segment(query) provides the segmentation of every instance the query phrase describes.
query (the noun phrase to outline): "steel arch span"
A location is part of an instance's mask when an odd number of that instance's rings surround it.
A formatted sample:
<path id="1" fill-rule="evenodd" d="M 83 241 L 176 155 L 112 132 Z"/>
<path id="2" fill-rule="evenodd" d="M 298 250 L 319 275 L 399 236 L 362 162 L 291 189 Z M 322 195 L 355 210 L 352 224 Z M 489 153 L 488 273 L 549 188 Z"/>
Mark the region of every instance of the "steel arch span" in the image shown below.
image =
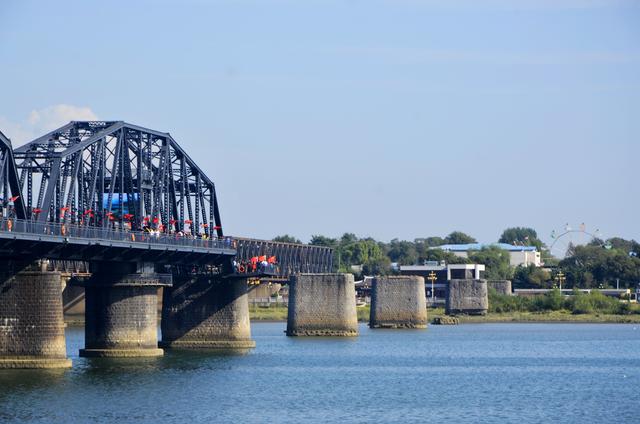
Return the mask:
<path id="1" fill-rule="evenodd" d="M 17 171 L 11 141 L 0 130 L 0 190 L 2 198 L 3 208 L 5 208 L 11 200 L 14 206 L 17 219 L 26 219 L 26 213 L 22 195 L 17 175 Z"/>
<path id="2" fill-rule="evenodd" d="M 115 221 L 130 224 L 132 230 L 148 226 L 161 227 L 166 231 L 189 231 L 193 234 L 222 237 L 223 231 L 214 184 L 168 133 L 156 131 L 121 121 L 74 121 L 13 150 L 19 177 L 18 185 L 24 195 L 24 206 L 26 218 L 31 220 L 68 223 L 91 226 L 104 227 Z"/>

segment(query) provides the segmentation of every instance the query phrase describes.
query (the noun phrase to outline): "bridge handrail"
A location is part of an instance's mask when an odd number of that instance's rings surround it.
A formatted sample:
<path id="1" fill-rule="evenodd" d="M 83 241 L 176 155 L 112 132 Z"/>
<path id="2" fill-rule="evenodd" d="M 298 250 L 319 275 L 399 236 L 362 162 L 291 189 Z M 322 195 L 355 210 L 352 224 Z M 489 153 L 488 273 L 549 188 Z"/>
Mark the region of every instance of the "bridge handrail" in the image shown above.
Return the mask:
<path id="1" fill-rule="evenodd" d="M 1 217 L 0 222 L 0 232 L 7 233 L 27 234 L 98 240 L 111 241 L 121 241 L 133 243 L 152 244 L 209 248 L 234 249 L 235 243 L 231 237 L 217 238 L 198 238 L 187 236 L 181 236 L 176 233 L 152 233 L 140 231 L 135 231 L 66 223 L 48 222 L 39 222 L 31 220 L 22 220 L 14 218 Z"/>

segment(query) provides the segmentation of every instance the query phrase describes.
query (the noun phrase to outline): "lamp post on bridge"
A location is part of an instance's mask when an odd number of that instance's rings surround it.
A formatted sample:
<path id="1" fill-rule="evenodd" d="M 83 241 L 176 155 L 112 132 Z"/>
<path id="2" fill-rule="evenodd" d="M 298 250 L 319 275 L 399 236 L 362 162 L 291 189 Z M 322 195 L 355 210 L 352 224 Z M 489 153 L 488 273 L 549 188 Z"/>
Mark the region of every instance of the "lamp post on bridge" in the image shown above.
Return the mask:
<path id="1" fill-rule="evenodd" d="M 431 301 L 433 307 L 434 301 L 434 283 L 437 279 L 437 276 L 435 272 L 433 271 L 431 271 L 428 276 L 427 279 L 431 281 Z"/>
<path id="2" fill-rule="evenodd" d="M 556 275 L 555 279 L 558 283 L 559 285 L 560 293 L 562 293 L 562 283 L 566 281 L 566 277 L 564 273 L 561 271 Z"/>

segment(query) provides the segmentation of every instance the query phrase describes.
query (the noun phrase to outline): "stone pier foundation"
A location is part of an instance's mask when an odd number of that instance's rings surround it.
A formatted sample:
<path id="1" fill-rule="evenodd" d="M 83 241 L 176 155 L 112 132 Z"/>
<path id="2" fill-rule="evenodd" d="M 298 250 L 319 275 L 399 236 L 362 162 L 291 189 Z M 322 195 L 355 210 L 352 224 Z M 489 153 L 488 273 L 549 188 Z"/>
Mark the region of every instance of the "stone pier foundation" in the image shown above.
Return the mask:
<path id="1" fill-rule="evenodd" d="M 289 295 L 288 318 L 286 334 L 290 336 L 358 336 L 358 327 L 355 298 L 355 289 L 354 278 L 352 274 L 300 274 L 291 277 L 289 284 Z"/>
<path id="2" fill-rule="evenodd" d="M 255 343 L 251 338 L 246 279 L 229 279 L 202 275 L 185 278 L 175 278 L 173 287 L 163 289 L 162 330 L 162 340 L 159 346 L 169 348 L 241 350 L 255 347 Z"/>
<path id="3" fill-rule="evenodd" d="M 164 352 L 158 348 L 157 327 L 158 320 L 157 305 L 158 286 L 171 286 L 171 274 L 155 274 L 152 269 L 136 270 L 121 264 L 101 264 L 93 272 L 92 277 L 84 283 L 85 289 L 85 348 L 80 350 L 80 356 L 89 357 L 134 357 L 161 356 Z"/>
<path id="4" fill-rule="evenodd" d="M 452 315 L 458 314 L 481 315 L 487 314 L 488 306 L 488 300 L 487 281 L 480 279 L 450 279 L 447 289 L 446 306 L 445 314 Z"/>
<path id="5" fill-rule="evenodd" d="M 388 277 L 377 277 L 373 279 L 371 297 L 370 321 L 368 325 L 372 328 L 427 328 L 426 294 L 424 278 L 420 276 L 390 276 Z"/>
<path id="6" fill-rule="evenodd" d="M 66 351 L 62 303 L 62 290 L 59 272 L 47 272 L 45 262 L 23 263 L 5 260 L 0 268 L 0 368 L 66 368 L 71 366 L 71 362 L 66 356 Z"/>
<path id="7" fill-rule="evenodd" d="M 493 288 L 498 294 L 505 295 L 512 295 L 512 284 L 510 280 L 487 280 L 488 289 Z"/>

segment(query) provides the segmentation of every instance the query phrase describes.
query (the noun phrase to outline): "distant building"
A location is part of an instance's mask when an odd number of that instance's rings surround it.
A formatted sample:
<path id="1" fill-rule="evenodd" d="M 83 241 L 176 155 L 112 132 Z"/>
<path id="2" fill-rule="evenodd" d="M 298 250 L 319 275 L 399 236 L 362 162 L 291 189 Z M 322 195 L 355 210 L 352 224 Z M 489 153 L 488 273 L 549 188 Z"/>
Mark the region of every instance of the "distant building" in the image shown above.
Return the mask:
<path id="1" fill-rule="evenodd" d="M 439 249 L 450 252 L 459 257 L 468 258 L 470 251 L 478 251 L 485 247 L 496 247 L 508 251 L 510 256 L 510 266 L 526 266 L 533 265 L 537 267 L 542 266 L 540 253 L 535 246 L 517 246 L 504 243 L 493 243 L 489 244 L 477 243 L 471 243 L 469 244 L 449 244 L 432 247 L 435 249 Z"/>
<path id="2" fill-rule="evenodd" d="M 446 295 L 446 288 L 449 280 L 454 279 L 479 279 L 484 277 L 485 265 L 481 264 L 450 264 L 446 265 L 442 264 L 433 263 L 424 265 L 400 265 L 400 275 L 416 275 L 424 277 L 427 294 L 427 298 L 431 299 L 431 284 L 430 275 L 434 274 L 436 278 L 433 283 L 434 291 L 434 297 L 443 302 Z"/>

